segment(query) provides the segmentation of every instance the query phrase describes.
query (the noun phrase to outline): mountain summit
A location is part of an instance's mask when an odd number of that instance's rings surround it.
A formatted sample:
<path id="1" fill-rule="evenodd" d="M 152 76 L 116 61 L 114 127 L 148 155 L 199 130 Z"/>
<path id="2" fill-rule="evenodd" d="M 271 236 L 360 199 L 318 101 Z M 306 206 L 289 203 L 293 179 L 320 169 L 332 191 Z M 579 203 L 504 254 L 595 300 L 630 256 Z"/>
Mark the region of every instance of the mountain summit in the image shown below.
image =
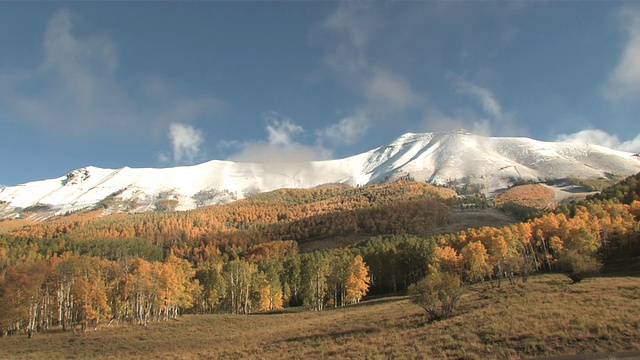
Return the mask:
<path id="1" fill-rule="evenodd" d="M 189 209 L 228 202 L 255 194 L 281 188 L 308 188 L 330 183 L 341 183 L 354 186 L 391 181 L 404 177 L 436 184 L 445 184 L 452 181 L 477 184 L 490 191 L 506 187 L 516 179 L 539 181 L 561 179 L 570 177 L 597 178 L 615 174 L 629 175 L 640 172 L 640 158 L 636 155 L 596 145 L 540 141 L 522 137 L 488 137 L 458 131 L 442 133 L 407 133 L 387 145 L 348 158 L 320 161 L 258 164 L 215 160 L 196 165 L 168 168 L 135 168 L 106 169 L 90 167 L 75 170 L 59 178 L 31 182 L 0 189 L 0 218 L 27 216 L 40 219 L 83 209 L 101 207 L 107 212 L 140 212 Z"/>

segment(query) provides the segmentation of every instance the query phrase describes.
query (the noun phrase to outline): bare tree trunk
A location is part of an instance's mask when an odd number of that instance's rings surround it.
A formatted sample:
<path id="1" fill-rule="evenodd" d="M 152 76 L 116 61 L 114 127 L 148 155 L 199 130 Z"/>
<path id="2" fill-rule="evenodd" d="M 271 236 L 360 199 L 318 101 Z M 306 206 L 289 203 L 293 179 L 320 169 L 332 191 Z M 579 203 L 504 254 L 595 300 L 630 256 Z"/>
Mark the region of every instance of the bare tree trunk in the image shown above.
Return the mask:
<path id="1" fill-rule="evenodd" d="M 249 312 L 249 305 L 250 285 L 249 282 L 246 286 L 245 298 L 244 303 L 244 308 L 243 312 L 244 314 L 248 314 Z"/>
<path id="2" fill-rule="evenodd" d="M 552 270 L 552 267 L 549 259 L 551 255 L 550 254 L 546 245 L 546 240 L 543 238 L 541 241 L 543 248 L 543 249 L 545 256 L 545 261 L 548 267 L 548 269 L 551 273 Z"/>

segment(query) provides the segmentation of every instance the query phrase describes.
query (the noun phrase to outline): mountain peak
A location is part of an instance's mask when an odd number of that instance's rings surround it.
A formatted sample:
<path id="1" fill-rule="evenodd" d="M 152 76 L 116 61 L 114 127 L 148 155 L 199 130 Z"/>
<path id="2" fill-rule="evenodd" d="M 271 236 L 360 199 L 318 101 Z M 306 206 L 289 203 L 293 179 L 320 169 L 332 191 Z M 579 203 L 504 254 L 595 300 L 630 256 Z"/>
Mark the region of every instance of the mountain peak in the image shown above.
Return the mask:
<path id="1" fill-rule="evenodd" d="M 602 177 L 611 173 L 628 175 L 640 172 L 640 159 L 632 154 L 605 148 L 580 144 L 544 142 L 522 137 L 490 137 L 471 134 L 462 129 L 456 131 L 435 133 L 406 133 L 388 144 L 361 154 L 342 159 L 291 164 L 283 163 L 253 164 L 214 160 L 193 166 L 141 169 L 125 167 L 115 170 L 90 166 L 72 171 L 62 177 L 3 188 L 0 192 L 0 218 L 24 216 L 24 210 L 35 207 L 48 211 L 39 218 L 100 206 L 105 203 L 114 204 L 111 212 L 137 212 L 158 211 L 165 208 L 158 205 L 169 199 L 176 203 L 175 210 L 184 210 L 232 201 L 258 193 L 281 188 L 309 188 L 329 183 L 341 183 L 354 186 L 390 181 L 409 176 L 415 180 L 443 184 L 453 181 L 474 183 L 487 192 L 506 187 L 516 178 L 535 181 L 567 178 L 573 176 L 587 178 Z"/>

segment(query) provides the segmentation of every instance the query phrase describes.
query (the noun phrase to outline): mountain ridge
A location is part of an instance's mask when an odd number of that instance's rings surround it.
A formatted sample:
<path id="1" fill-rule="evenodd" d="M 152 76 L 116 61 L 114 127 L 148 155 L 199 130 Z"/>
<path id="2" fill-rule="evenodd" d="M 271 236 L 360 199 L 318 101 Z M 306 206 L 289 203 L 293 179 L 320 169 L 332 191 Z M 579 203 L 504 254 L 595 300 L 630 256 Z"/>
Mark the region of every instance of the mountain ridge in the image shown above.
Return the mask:
<path id="1" fill-rule="evenodd" d="M 103 206 L 106 212 L 145 212 L 163 210 L 185 210 L 228 202 L 280 188 L 310 188 L 329 183 L 338 183 L 354 186 L 391 181 L 404 177 L 441 185 L 456 181 L 478 184 L 488 192 L 507 187 L 515 179 L 539 181 L 576 177 L 591 178 L 610 176 L 614 174 L 630 175 L 640 172 L 640 159 L 633 154 L 596 145 L 541 141 L 523 137 L 490 137 L 456 131 L 439 133 L 406 133 L 388 144 L 363 153 L 340 159 L 317 161 L 282 163 L 244 163 L 221 160 L 213 160 L 194 165 L 164 168 L 132 168 L 106 169 L 90 166 L 74 170 L 58 178 L 35 181 L 0 189 L 0 219 L 29 216 L 41 219 L 70 212 Z"/>

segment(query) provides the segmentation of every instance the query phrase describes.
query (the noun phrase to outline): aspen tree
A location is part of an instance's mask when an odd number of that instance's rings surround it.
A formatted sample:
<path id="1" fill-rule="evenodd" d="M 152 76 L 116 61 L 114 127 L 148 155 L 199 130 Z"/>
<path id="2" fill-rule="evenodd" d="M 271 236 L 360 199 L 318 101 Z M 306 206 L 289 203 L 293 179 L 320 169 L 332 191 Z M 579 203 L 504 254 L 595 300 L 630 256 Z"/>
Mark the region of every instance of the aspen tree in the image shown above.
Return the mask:
<path id="1" fill-rule="evenodd" d="M 368 268 L 364 262 L 362 256 L 357 255 L 349 266 L 349 276 L 345 282 L 346 296 L 346 303 L 358 303 L 368 292 L 370 280 L 369 279 L 369 273 Z"/>

